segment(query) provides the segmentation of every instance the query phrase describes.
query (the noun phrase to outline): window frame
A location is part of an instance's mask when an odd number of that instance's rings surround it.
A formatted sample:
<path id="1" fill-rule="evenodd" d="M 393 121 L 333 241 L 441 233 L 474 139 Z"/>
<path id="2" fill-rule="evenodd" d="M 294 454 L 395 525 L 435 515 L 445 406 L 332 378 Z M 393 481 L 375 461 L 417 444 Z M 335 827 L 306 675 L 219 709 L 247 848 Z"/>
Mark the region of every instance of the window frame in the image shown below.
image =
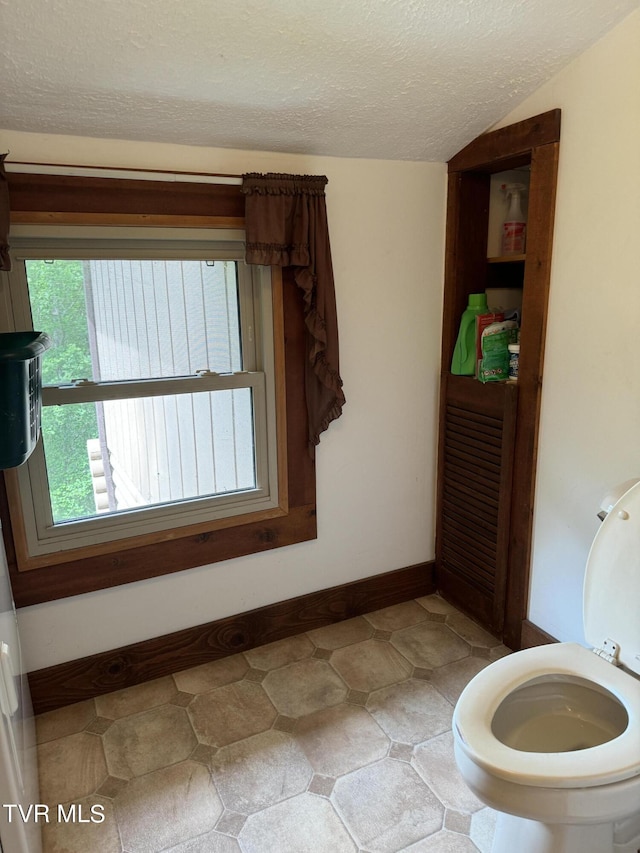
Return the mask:
<path id="1" fill-rule="evenodd" d="M 208 521 L 190 528 L 172 529 L 131 540 L 121 540 L 116 549 L 94 544 L 75 554 L 58 555 L 56 563 L 50 557 L 34 560 L 25 548 L 24 522 L 15 500 L 15 471 L 6 471 L 0 478 L 0 515 L 16 604 L 21 607 L 207 565 L 316 538 L 315 466 L 307 450 L 307 423 L 304 384 L 306 337 L 302 300 L 290 268 L 272 269 L 272 290 L 278 459 L 278 507 L 246 515 Z M 239 187 L 196 182 L 131 180 L 57 175 L 39 175 L 8 172 L 12 224 L 37 224 L 117 226 L 136 225 L 187 228 L 243 228 L 244 199 Z"/>
<path id="2" fill-rule="evenodd" d="M 7 274 L 15 328 L 33 326 L 25 261 L 37 259 L 70 260 L 118 259 L 173 260 L 207 259 L 238 261 L 238 283 L 240 302 L 241 328 L 251 329 L 251 344 L 243 339 L 243 370 L 237 373 L 90 383 L 44 386 L 43 391 L 43 408 L 48 405 L 82 403 L 160 395 L 209 391 L 251 388 L 253 397 L 257 487 L 243 492 L 173 502 L 118 514 L 96 515 L 75 523 L 53 524 L 48 497 L 49 488 L 42 438 L 27 463 L 14 470 L 18 493 L 10 486 L 11 495 L 19 501 L 31 564 L 41 556 L 51 562 L 65 561 L 67 552 L 77 551 L 95 541 L 117 550 L 117 542 L 122 539 L 134 540 L 148 531 L 193 526 L 208 516 L 218 518 L 271 509 L 278 505 L 275 399 L 271 306 L 267 296 L 271 289 L 271 272 L 269 268 L 243 265 L 244 235 L 241 231 L 196 231 L 184 229 L 181 238 L 175 229 L 147 229 L 143 240 L 139 229 L 66 229 L 69 233 L 52 237 L 49 226 L 16 228 L 17 237 L 13 238 L 13 270 Z"/>

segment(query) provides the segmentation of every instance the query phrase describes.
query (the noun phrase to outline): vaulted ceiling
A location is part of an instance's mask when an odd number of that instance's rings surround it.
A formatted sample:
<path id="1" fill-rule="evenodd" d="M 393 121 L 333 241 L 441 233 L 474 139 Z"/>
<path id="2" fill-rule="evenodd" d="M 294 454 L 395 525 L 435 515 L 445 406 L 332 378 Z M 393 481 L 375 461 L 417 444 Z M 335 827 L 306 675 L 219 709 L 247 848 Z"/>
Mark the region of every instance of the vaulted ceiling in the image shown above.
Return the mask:
<path id="1" fill-rule="evenodd" d="M 634 0 L 294 0 L 0 0 L 0 29 L 2 36 L 0 127 L 13 130 L 339 156 L 443 161 L 497 120 L 639 6 Z"/>

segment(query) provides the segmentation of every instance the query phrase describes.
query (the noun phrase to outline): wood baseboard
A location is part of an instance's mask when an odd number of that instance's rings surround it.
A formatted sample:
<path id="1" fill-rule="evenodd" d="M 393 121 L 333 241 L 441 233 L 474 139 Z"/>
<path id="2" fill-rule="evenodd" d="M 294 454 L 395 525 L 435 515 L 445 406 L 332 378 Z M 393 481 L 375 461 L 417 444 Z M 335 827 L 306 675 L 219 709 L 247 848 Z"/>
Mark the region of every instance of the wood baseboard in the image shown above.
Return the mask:
<path id="1" fill-rule="evenodd" d="M 38 714 L 167 675 L 172 673 L 307 631 L 435 592 L 434 563 L 428 562 L 396 570 L 262 607 L 251 611 L 134 644 L 32 672 L 28 675 L 34 711 Z"/>
<path id="2" fill-rule="evenodd" d="M 555 638 L 550 635 L 528 620 L 524 620 L 522 624 L 521 637 L 521 648 L 523 649 L 558 642 Z"/>

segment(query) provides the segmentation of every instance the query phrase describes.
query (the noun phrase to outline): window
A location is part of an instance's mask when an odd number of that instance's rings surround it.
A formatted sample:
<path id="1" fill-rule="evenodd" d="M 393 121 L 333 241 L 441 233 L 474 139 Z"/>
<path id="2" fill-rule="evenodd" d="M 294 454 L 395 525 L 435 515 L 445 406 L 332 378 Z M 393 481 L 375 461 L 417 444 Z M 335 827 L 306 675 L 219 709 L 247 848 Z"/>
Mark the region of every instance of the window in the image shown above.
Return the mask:
<path id="1" fill-rule="evenodd" d="M 47 472 L 46 457 L 0 474 L 0 517 L 16 604 L 20 607 L 167 574 L 316 538 L 315 468 L 307 450 L 307 422 L 304 377 L 307 335 L 300 293 L 290 269 L 261 270 L 241 263 L 244 202 L 238 186 L 180 181 L 9 173 L 13 273 L 0 273 L 0 330 L 31 327 L 31 307 L 26 294 L 38 291 L 37 270 L 74 263 L 77 293 L 85 300 L 82 316 L 109 316 L 86 304 L 84 276 L 78 265 L 146 262 L 196 264 L 205 276 L 226 274 L 224 330 L 235 331 L 235 344 L 225 343 L 228 361 L 212 361 L 214 376 L 193 373 L 207 368 L 199 357 L 191 360 L 187 373 L 161 360 L 163 377 L 149 377 L 153 371 L 136 371 L 127 346 L 109 357 L 119 371 L 123 364 L 131 374 L 106 371 L 104 358 L 96 361 L 92 354 L 105 346 L 88 324 L 76 369 L 46 379 L 44 416 L 67 418 L 84 407 L 99 426 L 76 443 L 91 442 L 77 457 L 98 453 L 91 462 L 93 477 L 87 502 L 89 515 L 82 515 L 62 487 L 50 507 L 43 497 L 56 476 Z M 253 458 L 253 486 L 250 468 L 238 466 L 238 481 L 225 476 L 205 489 L 202 475 L 214 458 L 218 475 L 224 474 L 216 456 L 233 431 L 222 430 L 225 441 L 215 449 L 200 430 L 188 430 L 183 439 L 196 444 L 198 487 L 185 457 L 177 467 L 183 501 L 167 501 L 159 490 L 140 508 L 124 507 L 124 501 L 136 502 L 146 491 L 133 462 L 121 460 L 119 438 L 100 421 L 110 404 L 148 407 L 152 399 L 162 397 L 168 413 L 174 405 L 173 436 L 183 423 L 195 423 L 180 407 L 196 412 L 196 394 L 210 402 L 232 394 L 252 406 L 253 455 L 242 452 L 243 465 Z M 139 330 L 139 311 L 128 310 L 122 333 Z M 176 364 L 203 335 L 183 336 Z M 73 527 L 92 533 L 85 540 L 72 538 Z M 108 514 L 100 513 L 106 499 L 118 501 Z M 146 412 L 138 435 L 150 435 Z M 237 426 L 236 448 L 248 432 Z M 260 440 L 262 415 L 266 418 L 266 440 Z M 164 454 L 176 472 L 177 455 Z M 54 370 L 50 350 L 42 362 Z M 136 393 L 128 399 L 122 392 L 125 385 Z M 34 297 L 35 323 L 40 319 Z M 253 308 L 244 296 L 252 292 Z"/>
<path id="2" fill-rule="evenodd" d="M 76 230 L 62 239 L 17 238 L 13 242 L 14 269 L 9 278 L 16 327 L 48 332 L 54 344 L 43 358 L 42 440 L 26 465 L 17 470 L 29 553 L 34 556 L 250 512 L 278 506 L 270 270 L 244 264 L 241 234 L 179 234 L 158 229 L 140 239 L 140 229 L 127 229 L 101 240 Z"/>

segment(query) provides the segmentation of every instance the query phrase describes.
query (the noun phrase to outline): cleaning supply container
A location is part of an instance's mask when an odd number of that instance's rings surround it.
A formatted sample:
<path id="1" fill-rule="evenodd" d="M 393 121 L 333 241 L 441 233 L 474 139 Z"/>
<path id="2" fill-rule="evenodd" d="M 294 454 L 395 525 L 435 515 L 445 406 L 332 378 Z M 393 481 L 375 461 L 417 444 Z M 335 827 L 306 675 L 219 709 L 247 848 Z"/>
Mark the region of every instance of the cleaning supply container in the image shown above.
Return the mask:
<path id="1" fill-rule="evenodd" d="M 509 356 L 508 381 L 518 381 L 519 365 L 520 343 L 514 343 L 508 346 Z"/>
<path id="2" fill-rule="evenodd" d="M 521 254 L 525 253 L 526 237 L 526 220 L 522 210 L 521 201 L 521 195 L 526 189 L 525 185 L 515 183 L 504 185 L 503 189 L 509 202 L 508 212 L 503 223 L 501 245 L 502 255 Z"/>
<path id="3" fill-rule="evenodd" d="M 476 317 L 481 314 L 489 312 L 485 292 L 468 295 L 468 305 L 462 315 L 459 331 L 452 359 L 451 372 L 457 375 L 474 375 L 476 370 Z"/>

